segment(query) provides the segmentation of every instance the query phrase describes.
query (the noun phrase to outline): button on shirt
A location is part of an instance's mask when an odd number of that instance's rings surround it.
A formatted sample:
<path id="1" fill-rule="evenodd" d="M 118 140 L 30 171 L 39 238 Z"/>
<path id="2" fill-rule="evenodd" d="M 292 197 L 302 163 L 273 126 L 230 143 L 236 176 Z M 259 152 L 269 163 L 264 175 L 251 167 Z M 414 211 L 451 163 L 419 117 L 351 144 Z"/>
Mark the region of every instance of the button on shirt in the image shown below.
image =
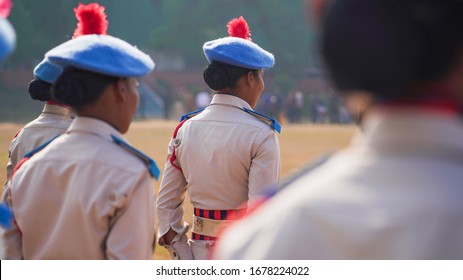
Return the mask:
<path id="1" fill-rule="evenodd" d="M 7 179 L 9 178 L 16 164 L 20 162 L 26 153 L 31 151 L 42 144 L 56 136 L 64 133 L 72 122 L 73 114 L 69 108 L 57 105 L 46 104 L 40 116 L 26 125 L 11 142 L 9 152 L 9 156 L 10 158 L 7 167 Z"/>
<path id="2" fill-rule="evenodd" d="M 335 155 L 317 169 L 301 177 L 249 217 L 226 232 L 216 248 L 216 258 L 225 259 L 463 259 L 463 253 L 463 141 L 463 123 L 461 117 L 417 111 L 379 112 L 367 117 L 363 131 L 348 149 Z"/>
<path id="3" fill-rule="evenodd" d="M 256 198 L 267 190 L 275 188 L 279 182 L 280 164 L 280 153 L 278 139 L 272 128 L 266 123 L 241 109 L 244 108 L 252 109 L 248 103 L 235 96 L 223 94 L 215 94 L 210 105 L 198 115 L 186 121 L 178 131 L 177 137 L 171 141 L 157 203 L 159 225 L 159 237 L 163 236 L 170 228 L 177 232 L 181 232 L 184 227 L 182 204 L 186 190 L 194 207 L 209 210 L 226 210 L 246 207 L 247 201 Z M 169 160 L 175 148 L 176 159 L 174 163 L 180 167 L 181 171 L 175 168 Z"/>
<path id="4" fill-rule="evenodd" d="M 43 259 L 151 259 L 155 234 L 154 219 L 155 212 L 153 183 L 147 168 L 141 160 L 112 141 L 111 134 L 123 140 L 119 132 L 106 123 L 92 118 L 76 117 L 66 134 L 60 136 L 22 165 L 13 175 L 9 186 L 3 197 L 11 206 L 17 226 L 5 234 L 6 258 Z"/>

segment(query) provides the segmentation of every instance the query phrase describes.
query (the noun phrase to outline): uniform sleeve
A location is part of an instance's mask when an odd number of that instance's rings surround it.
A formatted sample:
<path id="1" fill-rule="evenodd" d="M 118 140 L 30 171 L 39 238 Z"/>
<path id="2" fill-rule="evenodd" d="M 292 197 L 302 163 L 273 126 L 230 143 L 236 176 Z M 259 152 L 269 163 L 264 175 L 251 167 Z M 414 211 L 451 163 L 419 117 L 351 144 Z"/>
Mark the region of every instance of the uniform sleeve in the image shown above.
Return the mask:
<path id="1" fill-rule="evenodd" d="M 249 175 L 249 199 L 251 200 L 257 198 L 270 189 L 273 190 L 278 186 L 280 173 L 280 153 L 279 142 L 276 133 L 272 132 L 267 134 L 263 141 L 256 143 L 257 149 L 255 155 L 252 159 Z"/>
<path id="2" fill-rule="evenodd" d="M 118 211 L 114 218 L 112 219 L 109 233 L 106 242 L 106 255 L 108 259 L 126 259 L 130 260 L 147 259 L 152 259 L 153 247 L 155 239 L 155 209 L 154 204 L 155 198 L 153 182 L 147 171 L 144 171 L 135 182 L 132 193 L 127 194 L 127 200 L 124 207 Z"/>
<path id="3" fill-rule="evenodd" d="M 12 141 L 9 148 L 9 160 L 6 169 L 6 181 L 9 179 L 17 163 L 21 160 L 24 155 L 20 155 L 18 145 L 18 137 L 15 137 Z M 7 183 L 6 182 L 4 187 L 5 189 L 7 184 Z"/>
<path id="4" fill-rule="evenodd" d="M 188 225 L 183 220 L 184 210 L 183 205 L 187 188 L 187 183 L 182 171 L 178 169 L 171 164 L 170 159 L 174 149 L 173 145 L 171 140 L 168 150 L 168 154 L 165 165 L 165 168 L 161 184 L 157 202 L 158 222 L 158 238 L 160 238 L 166 234 L 171 227 L 176 233 L 182 233 Z M 179 167 L 179 162 L 175 160 L 174 164 Z"/>
<path id="5" fill-rule="evenodd" d="M 23 258 L 22 251 L 22 240 L 20 232 L 17 227 L 15 222 L 9 229 L 5 229 L 2 233 L 2 238 L 0 239 L 4 242 L 5 250 L 5 255 L 4 253 L 6 259 L 15 260 L 19 260 Z M 13 209 L 12 205 L 11 192 L 10 190 L 11 186 L 7 185 L 3 193 L 2 197 L 2 201 L 10 207 L 10 209 Z M 14 215 L 14 210 L 12 214 Z"/>

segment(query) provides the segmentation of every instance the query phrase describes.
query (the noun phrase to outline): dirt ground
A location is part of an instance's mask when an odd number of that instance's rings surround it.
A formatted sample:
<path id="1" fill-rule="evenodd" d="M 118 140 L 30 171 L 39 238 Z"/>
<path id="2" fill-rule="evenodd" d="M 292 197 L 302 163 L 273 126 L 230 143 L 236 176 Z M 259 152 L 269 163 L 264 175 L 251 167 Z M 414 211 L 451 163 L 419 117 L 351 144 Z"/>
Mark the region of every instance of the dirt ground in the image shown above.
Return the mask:
<path id="1" fill-rule="evenodd" d="M 306 163 L 326 154 L 331 153 L 347 146 L 356 129 L 354 126 L 324 125 L 301 124 L 299 125 L 283 125 L 281 134 L 279 137 L 281 152 L 281 178 L 283 179 L 296 171 Z M 134 122 L 126 136 L 129 141 L 136 147 L 150 156 L 157 162 L 159 167 L 163 172 L 168 142 L 177 123 L 171 121 L 153 120 L 151 121 L 138 121 Z M 21 124 L 4 123 L 0 123 L 0 181 L 3 183 L 6 179 L 6 166 L 8 159 L 8 149 L 11 139 L 14 135 L 22 126 Z M 164 248 L 157 246 L 153 259 L 168 259 L 169 257 L 167 252 Z M 191 224 L 192 209 L 187 200 L 185 207 L 185 220 Z M 160 181 L 156 181 L 154 185 L 156 192 L 159 187 Z"/>

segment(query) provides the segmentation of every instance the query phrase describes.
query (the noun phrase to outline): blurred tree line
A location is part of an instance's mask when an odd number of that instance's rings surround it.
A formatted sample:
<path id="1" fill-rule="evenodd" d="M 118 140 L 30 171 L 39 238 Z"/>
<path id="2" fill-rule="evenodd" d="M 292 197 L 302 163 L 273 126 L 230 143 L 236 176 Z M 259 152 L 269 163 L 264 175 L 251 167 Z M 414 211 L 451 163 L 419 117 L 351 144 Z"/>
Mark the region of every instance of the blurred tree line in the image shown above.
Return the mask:
<path id="1" fill-rule="evenodd" d="M 275 54 L 277 62 L 274 70 L 294 78 L 303 76 L 308 66 L 312 37 L 308 25 L 305 0 L 145 0 L 101 0 L 97 2 L 105 6 L 109 22 L 109 34 L 126 40 L 151 54 L 156 59 L 158 53 L 168 57 L 181 57 L 186 68 L 194 68 L 203 67 L 206 63 L 201 47 L 206 41 L 227 36 L 226 22 L 241 15 L 245 17 L 250 27 L 253 41 Z M 13 9 L 9 18 L 15 27 L 18 38 L 17 47 L 13 56 L 8 59 L 8 66 L 18 66 L 25 65 L 32 67 L 41 60 L 47 50 L 71 38 L 77 23 L 72 9 L 80 3 L 89 3 L 97 1 L 51 0 L 15 0 Z"/>

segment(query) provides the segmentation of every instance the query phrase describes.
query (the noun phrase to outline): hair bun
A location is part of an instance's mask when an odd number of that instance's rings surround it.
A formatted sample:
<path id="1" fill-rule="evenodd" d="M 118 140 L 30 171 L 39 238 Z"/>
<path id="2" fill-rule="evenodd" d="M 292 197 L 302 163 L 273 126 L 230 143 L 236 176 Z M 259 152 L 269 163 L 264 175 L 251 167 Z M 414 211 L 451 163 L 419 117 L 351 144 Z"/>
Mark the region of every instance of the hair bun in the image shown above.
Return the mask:
<path id="1" fill-rule="evenodd" d="M 84 102 L 85 89 L 83 87 L 73 76 L 70 72 L 64 72 L 54 85 L 53 84 L 52 91 L 52 96 L 55 101 L 61 104 L 64 104 L 76 108 L 80 107 Z"/>
<path id="2" fill-rule="evenodd" d="M 38 79 L 35 79 L 30 82 L 28 87 L 28 91 L 30 95 L 33 100 L 46 101 L 48 101 L 52 99 L 51 90 L 51 84 L 48 83 Z"/>
<path id="3" fill-rule="evenodd" d="M 210 88 L 214 90 L 219 90 L 224 88 L 228 86 L 229 83 L 228 74 L 225 68 L 220 66 L 215 63 L 210 63 L 205 69 L 203 73 L 203 76 L 205 81 Z"/>

